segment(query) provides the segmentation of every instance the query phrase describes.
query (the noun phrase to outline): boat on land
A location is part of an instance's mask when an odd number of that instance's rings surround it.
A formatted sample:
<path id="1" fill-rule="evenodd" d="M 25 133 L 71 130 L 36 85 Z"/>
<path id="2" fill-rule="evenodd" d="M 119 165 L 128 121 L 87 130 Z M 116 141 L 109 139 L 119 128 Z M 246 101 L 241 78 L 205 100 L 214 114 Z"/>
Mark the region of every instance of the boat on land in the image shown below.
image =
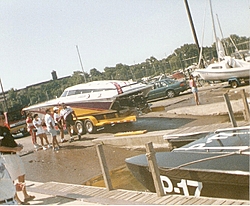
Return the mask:
<path id="1" fill-rule="evenodd" d="M 149 106 L 147 102 L 147 96 L 153 85 L 149 85 L 142 83 L 129 81 L 109 80 L 104 80 L 102 81 L 97 81 L 81 84 L 66 88 L 60 97 L 52 100 L 37 104 L 25 108 L 21 111 L 35 113 L 43 115 L 45 114 L 46 109 L 52 109 L 53 107 L 57 107 L 64 103 L 75 111 L 78 121 L 76 121 L 76 126 L 79 133 L 83 134 L 86 132 L 93 133 L 100 127 L 102 127 L 107 124 L 112 124 L 136 121 L 136 116 L 141 113 L 149 111 Z"/>
<path id="2" fill-rule="evenodd" d="M 250 72 L 250 62 L 249 62 L 239 59 L 232 58 L 231 56 L 226 56 L 225 53 L 224 47 L 221 41 L 217 36 L 215 26 L 211 0 L 209 0 L 211 17 L 212 19 L 213 30 L 215 42 L 216 50 L 218 57 L 218 62 L 211 63 L 211 64 L 204 68 L 200 69 L 195 69 L 195 71 L 191 73 L 196 77 L 202 79 L 206 81 L 228 81 L 229 85 L 230 83 L 233 88 L 236 88 L 242 81 L 247 82 L 249 82 Z M 191 23 L 193 24 L 192 18 L 190 16 Z M 199 49 L 199 44 L 197 44 L 197 45 Z M 196 36 L 195 31 L 194 34 Z M 236 50 L 238 50 L 237 47 Z M 220 23 L 219 26 L 220 28 Z M 230 38 L 232 41 L 231 37 Z"/>
<path id="3" fill-rule="evenodd" d="M 245 127 L 239 127 L 216 130 L 215 132 L 208 135 L 186 145 L 175 149 L 170 152 L 157 152 L 155 155 L 159 170 L 161 183 L 164 191 L 167 194 L 174 194 L 199 197 L 200 196 L 224 198 L 243 199 L 249 200 L 249 162 L 250 148 L 249 144 L 250 134 L 250 126 Z M 153 181 L 152 175 L 149 168 L 146 156 L 145 154 L 125 159 L 128 168 L 139 182 L 143 185 L 150 191 L 155 192 L 155 187 Z"/>
<path id="4" fill-rule="evenodd" d="M 105 80 L 103 81 L 95 81 L 87 83 L 79 84 L 66 88 L 60 97 L 52 100 L 30 106 L 23 109 L 25 111 L 35 113 L 33 112 L 44 114 L 46 109 L 51 109 L 56 106 L 58 106 L 62 103 L 64 103 L 72 108 L 78 116 L 82 116 L 100 113 L 104 113 L 108 112 L 115 111 L 119 113 L 131 113 L 137 111 L 142 111 L 148 108 L 147 100 L 147 96 L 148 92 L 153 88 L 151 86 L 141 83 L 127 81 L 109 80 Z"/>
<path id="5" fill-rule="evenodd" d="M 249 79 L 250 73 L 250 62 L 247 62 L 243 60 L 237 59 L 231 58 L 233 57 L 226 56 L 222 61 L 210 64 L 206 68 L 202 69 L 197 69 L 192 73 L 193 75 L 202 79 L 206 81 L 227 81 L 232 78 L 243 79 Z"/>

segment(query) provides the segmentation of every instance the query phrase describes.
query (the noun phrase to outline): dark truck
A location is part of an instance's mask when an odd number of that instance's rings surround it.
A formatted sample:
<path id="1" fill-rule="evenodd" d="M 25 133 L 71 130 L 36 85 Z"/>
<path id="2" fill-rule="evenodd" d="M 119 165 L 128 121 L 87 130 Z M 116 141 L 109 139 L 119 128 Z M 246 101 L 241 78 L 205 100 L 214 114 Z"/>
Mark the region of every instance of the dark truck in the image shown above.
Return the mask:
<path id="1" fill-rule="evenodd" d="M 11 132 L 11 133 L 15 135 L 15 134 L 22 133 L 23 135 L 24 136 L 28 134 L 26 122 L 26 116 L 23 114 L 21 114 L 21 111 L 12 111 L 10 112 L 5 112 L 5 116 L 6 120 L 5 123 L 9 128 Z"/>

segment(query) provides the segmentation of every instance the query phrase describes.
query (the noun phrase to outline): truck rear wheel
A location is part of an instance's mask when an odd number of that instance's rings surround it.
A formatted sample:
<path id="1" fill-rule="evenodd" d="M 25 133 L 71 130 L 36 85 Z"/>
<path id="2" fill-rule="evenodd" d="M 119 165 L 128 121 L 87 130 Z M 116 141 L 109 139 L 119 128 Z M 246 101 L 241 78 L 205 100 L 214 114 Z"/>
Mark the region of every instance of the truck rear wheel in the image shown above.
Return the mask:
<path id="1" fill-rule="evenodd" d="M 82 135 L 86 133 L 85 131 L 85 127 L 83 122 L 81 121 L 76 121 L 75 124 L 76 129 L 79 135 L 80 134 Z"/>
<path id="2" fill-rule="evenodd" d="M 85 129 L 87 133 L 91 134 L 96 133 L 96 128 L 93 124 L 91 120 L 87 119 L 86 121 L 85 119 Z"/>
<path id="3" fill-rule="evenodd" d="M 237 81 L 233 80 L 230 82 L 232 88 L 237 88 L 238 86 L 238 85 Z"/>

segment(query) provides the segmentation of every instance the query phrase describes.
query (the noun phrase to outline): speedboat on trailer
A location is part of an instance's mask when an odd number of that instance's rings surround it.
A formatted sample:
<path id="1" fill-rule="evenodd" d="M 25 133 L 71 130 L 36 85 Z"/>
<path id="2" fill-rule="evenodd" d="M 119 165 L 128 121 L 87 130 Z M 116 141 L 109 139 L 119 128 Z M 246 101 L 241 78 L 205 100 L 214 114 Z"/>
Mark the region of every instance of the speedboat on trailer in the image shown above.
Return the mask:
<path id="1" fill-rule="evenodd" d="M 249 147 L 250 131 L 250 127 L 240 127 L 216 130 L 215 132 L 186 145 L 168 152 L 156 152 L 156 159 L 160 173 L 160 177 L 164 192 L 167 194 L 176 194 L 188 196 L 201 196 L 225 198 L 242 199 L 249 200 L 249 157 L 250 151 Z M 125 159 L 128 168 L 137 179 L 141 183 L 150 191 L 155 192 L 155 189 L 151 172 L 150 171 L 147 160 L 146 155 L 140 155 Z"/>
<path id="2" fill-rule="evenodd" d="M 35 113 L 45 114 L 45 110 L 48 108 L 52 108 L 61 104 L 59 103 L 64 103 L 72 108 L 75 112 L 78 117 L 82 116 L 102 114 L 116 112 L 122 115 L 130 115 L 139 111 L 146 111 L 148 108 L 147 100 L 147 96 L 148 92 L 152 89 L 152 86 L 141 83 L 133 82 L 129 81 L 109 80 L 102 81 L 95 81 L 87 83 L 81 84 L 66 88 L 60 97 L 52 100 L 30 106 L 23 109 L 23 111 Z"/>

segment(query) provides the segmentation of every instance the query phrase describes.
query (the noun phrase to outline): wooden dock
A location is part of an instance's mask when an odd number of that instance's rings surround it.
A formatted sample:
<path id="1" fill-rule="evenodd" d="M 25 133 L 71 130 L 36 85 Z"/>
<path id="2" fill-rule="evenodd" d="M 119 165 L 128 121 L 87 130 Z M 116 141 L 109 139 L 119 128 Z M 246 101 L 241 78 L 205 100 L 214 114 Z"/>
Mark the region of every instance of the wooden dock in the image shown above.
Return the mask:
<path id="1" fill-rule="evenodd" d="M 158 197 L 156 193 L 135 191 L 130 190 L 116 189 L 109 191 L 106 188 L 90 186 L 78 185 L 62 183 L 54 182 L 46 182 L 33 187 L 28 187 L 28 191 L 37 193 L 44 194 L 52 195 L 58 197 L 63 197 L 75 200 L 97 204 L 114 205 L 250 205 L 250 201 L 246 200 L 239 200 L 218 198 L 198 197 L 200 198 L 192 197 L 187 197 L 179 195 L 169 195 Z"/>

